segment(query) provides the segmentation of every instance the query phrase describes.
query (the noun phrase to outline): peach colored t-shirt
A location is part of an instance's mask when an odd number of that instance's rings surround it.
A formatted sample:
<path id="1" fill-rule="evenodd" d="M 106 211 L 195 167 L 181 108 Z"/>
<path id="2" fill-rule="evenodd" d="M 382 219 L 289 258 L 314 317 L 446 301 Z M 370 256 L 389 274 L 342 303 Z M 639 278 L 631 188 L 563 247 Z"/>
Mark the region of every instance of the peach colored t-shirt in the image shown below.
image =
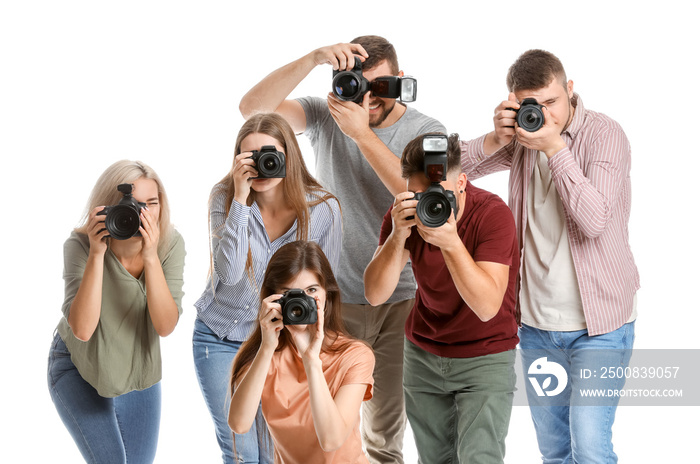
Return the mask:
<path id="1" fill-rule="evenodd" d="M 337 464 L 341 463 L 366 464 L 368 460 L 363 452 L 359 428 L 360 415 L 358 410 L 356 423 L 346 442 L 338 449 L 332 452 L 324 452 L 318 441 L 312 417 L 308 382 L 302 361 L 293 347 L 274 353 L 261 398 L 262 410 L 275 446 L 275 463 L 281 464 L 298 463 L 320 463 Z M 352 341 L 346 349 L 339 353 L 321 352 L 322 367 L 331 395 L 335 396 L 341 386 L 349 384 L 367 384 L 364 401 L 372 398 L 373 372 L 375 360 L 371 348 L 359 341 Z M 334 346 L 339 343 L 340 339 L 335 342 Z"/>

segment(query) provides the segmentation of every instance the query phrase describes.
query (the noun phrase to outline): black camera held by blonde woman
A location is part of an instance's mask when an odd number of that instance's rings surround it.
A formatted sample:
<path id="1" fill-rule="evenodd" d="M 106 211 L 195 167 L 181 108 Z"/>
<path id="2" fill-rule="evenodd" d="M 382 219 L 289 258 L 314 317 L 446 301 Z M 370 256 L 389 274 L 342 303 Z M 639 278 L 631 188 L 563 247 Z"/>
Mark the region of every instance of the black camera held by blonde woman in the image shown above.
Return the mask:
<path id="1" fill-rule="evenodd" d="M 252 158 L 255 164 L 255 168 L 258 172 L 257 179 L 268 178 L 282 178 L 286 177 L 286 159 L 284 153 L 278 151 L 274 145 L 264 145 L 259 151 L 257 150 L 252 151 Z"/>
<path id="2" fill-rule="evenodd" d="M 371 83 L 362 75 L 362 61 L 357 57 L 355 57 L 355 64 L 352 70 L 348 71 L 333 70 L 332 90 L 335 96 L 340 100 L 361 103 L 365 94 L 370 90 L 374 96 L 382 98 L 399 98 L 401 102 L 412 102 L 416 100 L 417 90 L 417 83 L 416 79 L 411 77 L 387 76 L 376 77 Z"/>
<path id="3" fill-rule="evenodd" d="M 455 218 L 457 213 L 457 203 L 454 192 L 444 189 L 440 182 L 446 180 L 447 166 L 447 157 L 448 137 L 444 135 L 426 135 L 423 139 L 424 163 L 424 172 L 431 184 L 425 191 L 416 193 L 413 198 L 418 201 L 416 208 L 416 213 L 421 222 L 428 227 L 439 227 L 446 223 L 450 215 L 454 212 Z"/>
<path id="4" fill-rule="evenodd" d="M 299 325 L 312 324 L 317 322 L 317 304 L 315 299 L 307 294 L 301 289 L 291 289 L 286 291 L 278 301 L 282 308 L 283 322 L 284 325 Z"/>
<path id="5" fill-rule="evenodd" d="M 140 230 L 141 222 L 140 217 L 141 211 L 146 205 L 145 203 L 136 201 L 132 196 L 133 184 L 127 183 L 117 185 L 117 190 L 123 194 L 123 197 L 117 205 L 107 206 L 96 215 L 106 215 L 105 222 L 105 227 L 109 234 L 109 237 L 119 240 L 125 240 L 135 236 L 141 236 Z"/>

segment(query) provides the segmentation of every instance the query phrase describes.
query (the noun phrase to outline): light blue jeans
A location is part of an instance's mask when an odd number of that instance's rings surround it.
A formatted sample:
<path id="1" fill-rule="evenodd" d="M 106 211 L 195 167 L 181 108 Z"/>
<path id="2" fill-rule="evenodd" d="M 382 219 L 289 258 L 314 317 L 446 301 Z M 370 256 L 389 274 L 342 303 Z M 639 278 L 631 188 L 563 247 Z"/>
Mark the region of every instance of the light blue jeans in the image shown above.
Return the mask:
<path id="1" fill-rule="evenodd" d="M 604 383 L 604 389 L 621 389 L 624 385 L 624 378 L 601 380 L 601 368 L 624 367 L 629 366 L 634 338 L 634 321 L 610 333 L 589 337 L 587 330 L 566 332 L 541 330 L 525 325 L 519 330 L 520 344 L 525 379 L 532 375 L 533 371 L 528 372 L 535 361 L 546 355 L 547 363 L 556 363 L 563 367 L 568 375 L 566 388 L 556 395 L 557 400 L 539 395 L 528 386 L 527 391 L 531 414 L 535 428 L 542 459 L 545 464 L 604 464 L 617 463 L 617 455 L 613 452 L 612 429 L 619 397 L 587 399 L 578 394 L 579 390 L 599 387 Z M 596 378 L 582 376 L 583 372 L 595 373 Z"/>
<path id="2" fill-rule="evenodd" d="M 255 423 L 246 434 L 235 434 L 235 444 L 236 458 L 234 458 L 234 436 L 228 424 L 228 416 L 231 394 L 229 385 L 233 360 L 242 343 L 238 341 L 222 340 L 203 322 L 197 318 L 194 325 L 193 340 L 193 353 L 195 368 L 201 390 L 211 416 L 214 422 L 218 442 L 222 452 L 223 464 L 244 463 L 272 463 L 273 459 L 271 451 L 265 442 L 259 444 L 257 424 L 265 424 L 260 407 Z"/>
<path id="3" fill-rule="evenodd" d="M 71 360 L 69 351 L 60 336 L 56 333 L 50 349 L 47 374 L 49 391 L 61 419 L 71 435 L 87 463 L 114 464 L 130 463 L 141 464 L 152 463 L 155 457 L 158 439 L 161 409 L 161 390 L 160 382 L 145 390 L 131 392 L 112 398 L 101 397 L 94 388 L 84 380 Z"/>

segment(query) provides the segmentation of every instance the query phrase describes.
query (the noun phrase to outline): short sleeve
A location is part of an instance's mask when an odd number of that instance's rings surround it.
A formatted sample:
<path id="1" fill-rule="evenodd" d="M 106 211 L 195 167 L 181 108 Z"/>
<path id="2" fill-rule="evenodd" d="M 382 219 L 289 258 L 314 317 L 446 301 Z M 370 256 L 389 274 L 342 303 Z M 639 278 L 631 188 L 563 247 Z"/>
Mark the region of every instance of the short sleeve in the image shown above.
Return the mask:
<path id="1" fill-rule="evenodd" d="M 64 283 L 64 300 L 62 308 L 62 312 L 67 319 L 73 300 L 79 289 L 83 276 L 89 253 L 89 242 L 86 235 L 73 232 L 64 244 L 64 269 L 63 273 Z"/>
<path id="2" fill-rule="evenodd" d="M 319 128 L 323 127 L 327 121 L 331 117 L 327 101 L 318 97 L 305 97 L 297 99 L 305 113 L 306 123 L 306 127 L 304 133 L 310 140 L 314 144 L 318 138 L 319 134 Z"/>
<path id="3" fill-rule="evenodd" d="M 479 223 L 478 233 L 473 254 L 474 261 L 491 262 L 513 266 L 519 264 L 512 262 L 516 254 L 514 248 L 517 248 L 516 230 L 513 216 L 509 208 L 501 201 L 493 203 L 491 207 L 486 209 Z"/>
<path id="4" fill-rule="evenodd" d="M 170 293 L 177 306 L 180 316 L 183 312 L 182 305 L 182 299 L 184 295 L 183 287 L 184 283 L 183 275 L 184 271 L 184 265 L 186 252 L 183 238 L 180 233 L 173 229 L 171 233 L 171 242 L 170 247 L 166 255 L 161 261 L 163 271 Z"/>
<path id="5" fill-rule="evenodd" d="M 343 352 L 344 361 L 348 366 L 340 385 L 340 386 L 354 384 L 366 384 L 367 386 L 363 401 L 366 401 L 372 398 L 373 394 L 372 390 L 374 381 L 373 374 L 375 363 L 375 358 L 371 348 L 363 342 L 356 341 Z"/>
<path id="6" fill-rule="evenodd" d="M 379 246 L 382 246 L 386 241 L 393 229 L 393 226 L 391 216 L 391 211 L 393 208 L 393 203 L 392 205 L 385 214 L 381 225 L 379 241 Z"/>

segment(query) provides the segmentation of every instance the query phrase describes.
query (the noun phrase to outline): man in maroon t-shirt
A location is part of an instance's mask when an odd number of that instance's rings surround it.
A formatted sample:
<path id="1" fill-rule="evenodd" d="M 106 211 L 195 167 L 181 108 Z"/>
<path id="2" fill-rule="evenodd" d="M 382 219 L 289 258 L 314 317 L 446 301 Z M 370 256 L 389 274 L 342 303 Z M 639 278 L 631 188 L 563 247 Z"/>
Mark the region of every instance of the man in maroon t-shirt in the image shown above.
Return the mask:
<path id="1" fill-rule="evenodd" d="M 515 311 L 515 286 L 519 263 L 519 250 L 513 216 L 506 204 L 497 196 L 470 184 L 460 168 L 460 151 L 458 135 L 425 134 L 407 144 L 401 159 L 402 175 L 407 181 L 407 191 L 399 194 L 383 221 L 379 246 L 364 275 L 365 296 L 372 305 L 382 304 L 391 294 L 398 281 L 401 270 L 410 257 L 417 284 L 415 304 L 407 320 L 403 379 L 407 413 L 422 463 L 459 462 L 502 463 L 515 385 L 514 361 L 519 318 Z M 443 150 L 430 148 L 439 146 L 442 138 Z M 419 201 L 414 198 L 416 192 L 421 192 Z"/>

